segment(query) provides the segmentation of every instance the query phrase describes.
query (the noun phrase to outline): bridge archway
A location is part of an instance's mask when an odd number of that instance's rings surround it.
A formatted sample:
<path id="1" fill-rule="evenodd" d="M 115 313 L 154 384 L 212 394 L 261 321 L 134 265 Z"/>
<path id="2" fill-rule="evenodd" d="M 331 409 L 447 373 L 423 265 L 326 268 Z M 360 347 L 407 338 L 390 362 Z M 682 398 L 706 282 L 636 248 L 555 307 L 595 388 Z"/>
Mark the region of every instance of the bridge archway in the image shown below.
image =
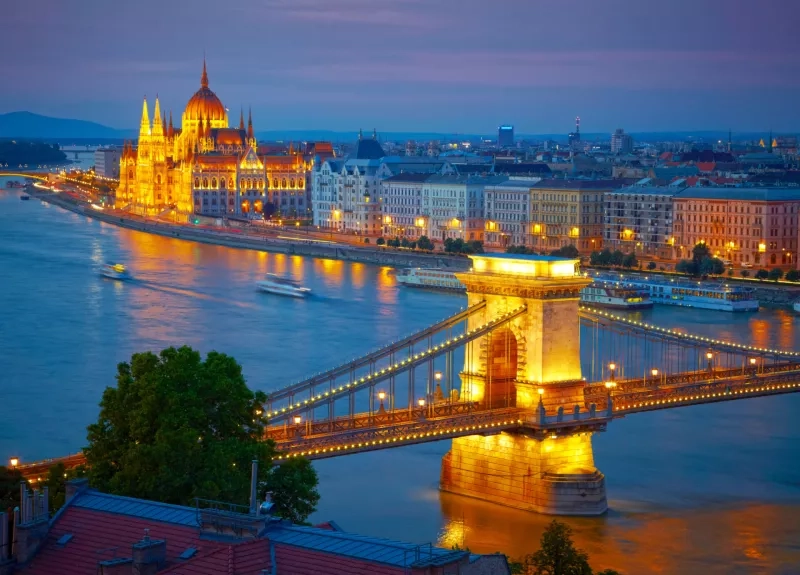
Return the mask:
<path id="1" fill-rule="evenodd" d="M 503 327 L 492 332 L 487 339 L 486 344 L 485 377 L 485 400 L 491 407 L 512 406 L 516 404 L 516 388 L 515 383 L 518 374 L 520 356 L 524 357 L 524 351 L 520 352 L 518 340 L 514 332 L 509 327 Z"/>

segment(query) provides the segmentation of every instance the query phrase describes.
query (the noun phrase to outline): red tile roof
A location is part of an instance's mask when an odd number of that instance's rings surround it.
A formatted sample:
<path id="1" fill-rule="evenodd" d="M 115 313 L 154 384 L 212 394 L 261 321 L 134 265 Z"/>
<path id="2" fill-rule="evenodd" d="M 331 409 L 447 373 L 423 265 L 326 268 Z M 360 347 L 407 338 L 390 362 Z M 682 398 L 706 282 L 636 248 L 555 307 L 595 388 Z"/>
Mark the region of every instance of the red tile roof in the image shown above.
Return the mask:
<path id="1" fill-rule="evenodd" d="M 716 163 L 714 162 L 699 162 L 695 165 L 697 165 L 699 171 L 702 172 L 708 173 L 713 171 L 715 167 Z"/>
<path id="2" fill-rule="evenodd" d="M 271 569 L 269 543 L 266 539 L 258 539 L 232 545 L 211 551 L 205 555 L 196 557 L 160 572 L 165 574 L 176 575 L 260 575 L 262 571 Z"/>
<path id="3" fill-rule="evenodd" d="M 98 571 L 98 562 L 115 558 L 131 557 L 131 546 L 141 540 L 148 528 L 150 538 L 166 540 L 168 564 L 175 562 L 180 554 L 190 547 L 196 548 L 199 554 L 206 554 L 221 547 L 223 543 L 199 539 L 199 528 L 160 522 L 153 520 L 69 506 L 63 512 L 51 528 L 45 543 L 29 564 L 20 571 L 28 575 L 96 575 Z M 58 538 L 66 534 L 72 534 L 72 539 L 63 546 L 57 545 Z"/>
<path id="4" fill-rule="evenodd" d="M 278 572 L 295 575 L 404 575 L 408 572 L 403 567 L 397 567 L 339 556 L 335 554 L 311 551 L 288 545 L 276 544 L 276 564 L 282 567 Z"/>

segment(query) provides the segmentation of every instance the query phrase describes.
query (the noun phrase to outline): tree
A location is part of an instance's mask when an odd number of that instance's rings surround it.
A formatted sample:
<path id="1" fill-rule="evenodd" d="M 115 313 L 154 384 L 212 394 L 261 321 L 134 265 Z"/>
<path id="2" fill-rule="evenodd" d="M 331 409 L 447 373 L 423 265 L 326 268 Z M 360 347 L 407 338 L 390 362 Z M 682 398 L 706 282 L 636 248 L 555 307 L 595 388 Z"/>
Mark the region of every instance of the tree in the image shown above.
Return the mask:
<path id="1" fill-rule="evenodd" d="M 650 261 L 649 263 L 648 261 L 647 268 L 649 270 L 655 270 L 657 266 L 656 262 L 652 261 Z"/>
<path id="2" fill-rule="evenodd" d="M 571 539 L 572 531 L 570 527 L 554 519 L 542 535 L 539 550 L 525 558 L 524 563 L 531 575 L 592 575 L 592 571 L 589 565 L 587 553 L 575 548 Z"/>
<path id="3" fill-rule="evenodd" d="M 49 468 L 46 483 L 48 488 L 50 513 L 53 514 L 61 508 L 65 504 L 66 490 L 66 482 L 72 479 L 87 476 L 87 470 L 83 465 L 69 470 L 66 469 L 63 463 L 59 463 Z"/>
<path id="4" fill-rule="evenodd" d="M 197 351 L 185 346 L 165 349 L 158 356 L 150 352 L 134 354 L 130 363 L 119 363 L 117 373 L 117 387 L 107 387 L 103 394 L 98 420 L 88 427 L 88 445 L 84 450 L 89 468 L 90 483 L 98 489 L 111 493 L 184 505 L 191 503 L 195 497 L 245 503 L 249 492 L 251 460 L 259 460 L 259 482 L 266 482 L 274 449 L 273 442 L 263 440 L 265 421 L 263 406 L 267 396 L 262 392 L 253 392 L 246 385 L 240 365 L 230 356 L 212 351 L 203 360 Z"/>
<path id="5" fill-rule="evenodd" d="M 579 257 L 579 252 L 577 248 L 573 245 L 569 244 L 551 252 L 550 254 L 551 256 L 568 258 L 574 259 Z"/>
<path id="6" fill-rule="evenodd" d="M 400 243 L 400 246 L 406 248 L 410 247 L 410 241 L 405 237 L 403 237 Z"/>
<path id="7" fill-rule="evenodd" d="M 370 242 L 370 238 L 369 237 L 365 237 L 364 239 L 364 243 L 367 244 L 371 243 Z"/>
<path id="8" fill-rule="evenodd" d="M 710 256 L 710 251 L 707 245 L 703 242 L 702 242 L 695 245 L 692 251 L 692 261 L 694 264 L 694 269 L 699 271 L 702 261 Z"/>
<path id="9" fill-rule="evenodd" d="M 629 269 L 636 267 L 638 263 L 637 259 L 634 253 L 629 253 L 624 256 L 622 263 L 622 267 Z"/>
<path id="10" fill-rule="evenodd" d="M 735 272 L 733 268 L 729 268 L 727 271 L 727 275 L 730 277 L 733 277 Z"/>
<path id="11" fill-rule="evenodd" d="M 691 275 L 693 274 L 693 262 L 690 260 L 680 260 L 675 267 L 675 272 Z"/>
<path id="12" fill-rule="evenodd" d="M 784 272 L 779 268 L 774 268 L 769 271 L 769 272 L 768 276 L 770 280 L 772 280 L 776 282 L 782 278 L 784 274 Z"/>
<path id="13" fill-rule="evenodd" d="M 483 241 L 478 240 L 471 240 L 467 243 L 474 254 L 480 254 L 484 253 Z"/>
<path id="14" fill-rule="evenodd" d="M 434 249 L 434 245 L 432 241 L 428 237 L 423 235 L 418 239 L 417 243 L 417 247 L 422 250 L 426 250 L 430 251 Z"/>
<path id="15" fill-rule="evenodd" d="M 5 512 L 9 508 L 14 508 L 20 504 L 20 484 L 23 480 L 22 475 L 18 469 L 0 466 L 0 512 Z"/>
<path id="16" fill-rule="evenodd" d="M 747 278 L 751 275 L 750 274 L 749 270 L 745 269 L 740 270 L 740 274 L 743 278 Z"/>
<path id="17" fill-rule="evenodd" d="M 615 250 L 611 255 L 611 265 L 618 266 L 622 265 L 626 254 L 619 250 Z"/>
<path id="18" fill-rule="evenodd" d="M 769 276 L 769 271 L 765 269 L 760 269 L 756 272 L 755 276 L 757 279 L 762 280 L 767 279 Z"/>
<path id="19" fill-rule="evenodd" d="M 376 244 L 379 245 L 384 245 L 386 244 L 386 240 L 382 237 L 380 237 L 376 240 Z"/>
<path id="20" fill-rule="evenodd" d="M 275 514 L 296 523 L 303 523 L 315 510 L 320 497 L 316 488 L 318 480 L 316 471 L 308 460 L 301 458 L 292 458 L 280 465 L 274 467 L 269 474 L 266 484 L 266 490 L 272 494 L 272 498 L 275 505 Z"/>
<path id="21" fill-rule="evenodd" d="M 800 272 L 797 270 L 792 269 L 787 272 L 785 276 L 785 280 L 787 281 L 794 282 L 800 281 Z"/>

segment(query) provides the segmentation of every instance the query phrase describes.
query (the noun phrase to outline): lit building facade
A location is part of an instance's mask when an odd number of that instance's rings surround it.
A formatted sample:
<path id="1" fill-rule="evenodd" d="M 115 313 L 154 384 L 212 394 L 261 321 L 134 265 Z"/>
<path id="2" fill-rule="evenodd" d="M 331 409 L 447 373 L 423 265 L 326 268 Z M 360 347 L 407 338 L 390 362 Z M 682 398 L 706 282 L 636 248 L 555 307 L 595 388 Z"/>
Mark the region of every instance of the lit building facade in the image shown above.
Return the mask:
<path id="1" fill-rule="evenodd" d="M 673 218 L 673 197 L 683 191 L 685 187 L 669 186 L 630 186 L 619 190 L 607 191 L 604 195 L 605 208 L 604 215 L 603 246 L 613 251 L 618 250 L 653 257 L 672 259 L 674 255 Z"/>
<path id="2" fill-rule="evenodd" d="M 691 257 L 692 248 L 698 243 L 705 243 L 714 256 L 729 260 L 735 264 L 745 263 L 768 268 L 779 267 L 786 269 L 796 268 L 798 251 L 798 222 L 800 211 L 800 190 L 791 188 L 688 188 L 673 197 L 674 209 L 674 220 L 673 231 L 676 257 L 683 260 Z"/>
<path id="3" fill-rule="evenodd" d="M 625 133 L 623 129 L 617 129 L 611 136 L 610 149 L 613 154 L 630 154 L 633 150 L 633 139 L 631 135 Z"/>
<path id="4" fill-rule="evenodd" d="M 180 128 L 173 125 L 172 114 L 163 114 L 157 97 L 151 122 L 147 102 L 144 101 L 137 145 L 126 144 L 120 159 L 120 179 L 116 201 L 117 205 L 138 214 L 156 215 L 169 211 L 182 220 L 192 214 L 216 216 L 261 214 L 275 212 L 307 214 L 306 183 L 312 161 L 294 150 L 283 156 L 259 156 L 251 116 L 245 128 L 243 112 L 237 128 L 229 128 L 228 110 L 210 88 L 204 61 L 200 88 L 189 100 L 182 115 Z M 288 198 L 284 206 L 282 198 Z"/>
<path id="5" fill-rule="evenodd" d="M 535 182 L 523 180 L 512 180 L 488 186 L 484 189 L 485 212 L 485 219 L 484 242 L 487 246 L 498 247 L 506 247 L 510 245 L 526 245 L 528 238 L 528 224 L 530 220 L 530 203 L 531 188 Z"/>
<path id="6" fill-rule="evenodd" d="M 103 178 L 118 179 L 120 174 L 120 166 L 121 152 L 120 148 L 111 147 L 107 148 L 100 148 L 95 151 L 94 156 L 94 160 L 95 174 Z"/>

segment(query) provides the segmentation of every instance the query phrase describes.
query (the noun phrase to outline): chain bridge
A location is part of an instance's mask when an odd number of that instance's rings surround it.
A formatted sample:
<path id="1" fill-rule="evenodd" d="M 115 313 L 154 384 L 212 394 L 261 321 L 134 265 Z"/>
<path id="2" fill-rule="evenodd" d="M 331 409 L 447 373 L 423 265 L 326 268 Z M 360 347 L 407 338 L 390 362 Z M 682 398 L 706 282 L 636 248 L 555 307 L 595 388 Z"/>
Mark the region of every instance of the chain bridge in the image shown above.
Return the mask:
<path id="1" fill-rule="evenodd" d="M 550 514 L 596 515 L 606 512 L 605 478 L 594 464 L 591 438 L 615 419 L 642 412 L 800 391 L 800 352 L 764 348 L 695 335 L 642 322 L 602 310 L 579 306 L 579 291 L 591 281 L 578 273 L 577 260 L 504 254 L 472 256 L 473 270 L 456 275 L 467 287 L 467 308 L 389 345 L 270 393 L 263 412 L 269 423 L 265 435 L 277 444 L 277 464 L 296 456 L 319 459 L 451 438 L 452 447 L 442 461 L 441 489 L 518 508 Z M 84 462 L 81 455 L 18 466 L 28 478 L 35 479 L 60 460 L 70 467 Z"/>

